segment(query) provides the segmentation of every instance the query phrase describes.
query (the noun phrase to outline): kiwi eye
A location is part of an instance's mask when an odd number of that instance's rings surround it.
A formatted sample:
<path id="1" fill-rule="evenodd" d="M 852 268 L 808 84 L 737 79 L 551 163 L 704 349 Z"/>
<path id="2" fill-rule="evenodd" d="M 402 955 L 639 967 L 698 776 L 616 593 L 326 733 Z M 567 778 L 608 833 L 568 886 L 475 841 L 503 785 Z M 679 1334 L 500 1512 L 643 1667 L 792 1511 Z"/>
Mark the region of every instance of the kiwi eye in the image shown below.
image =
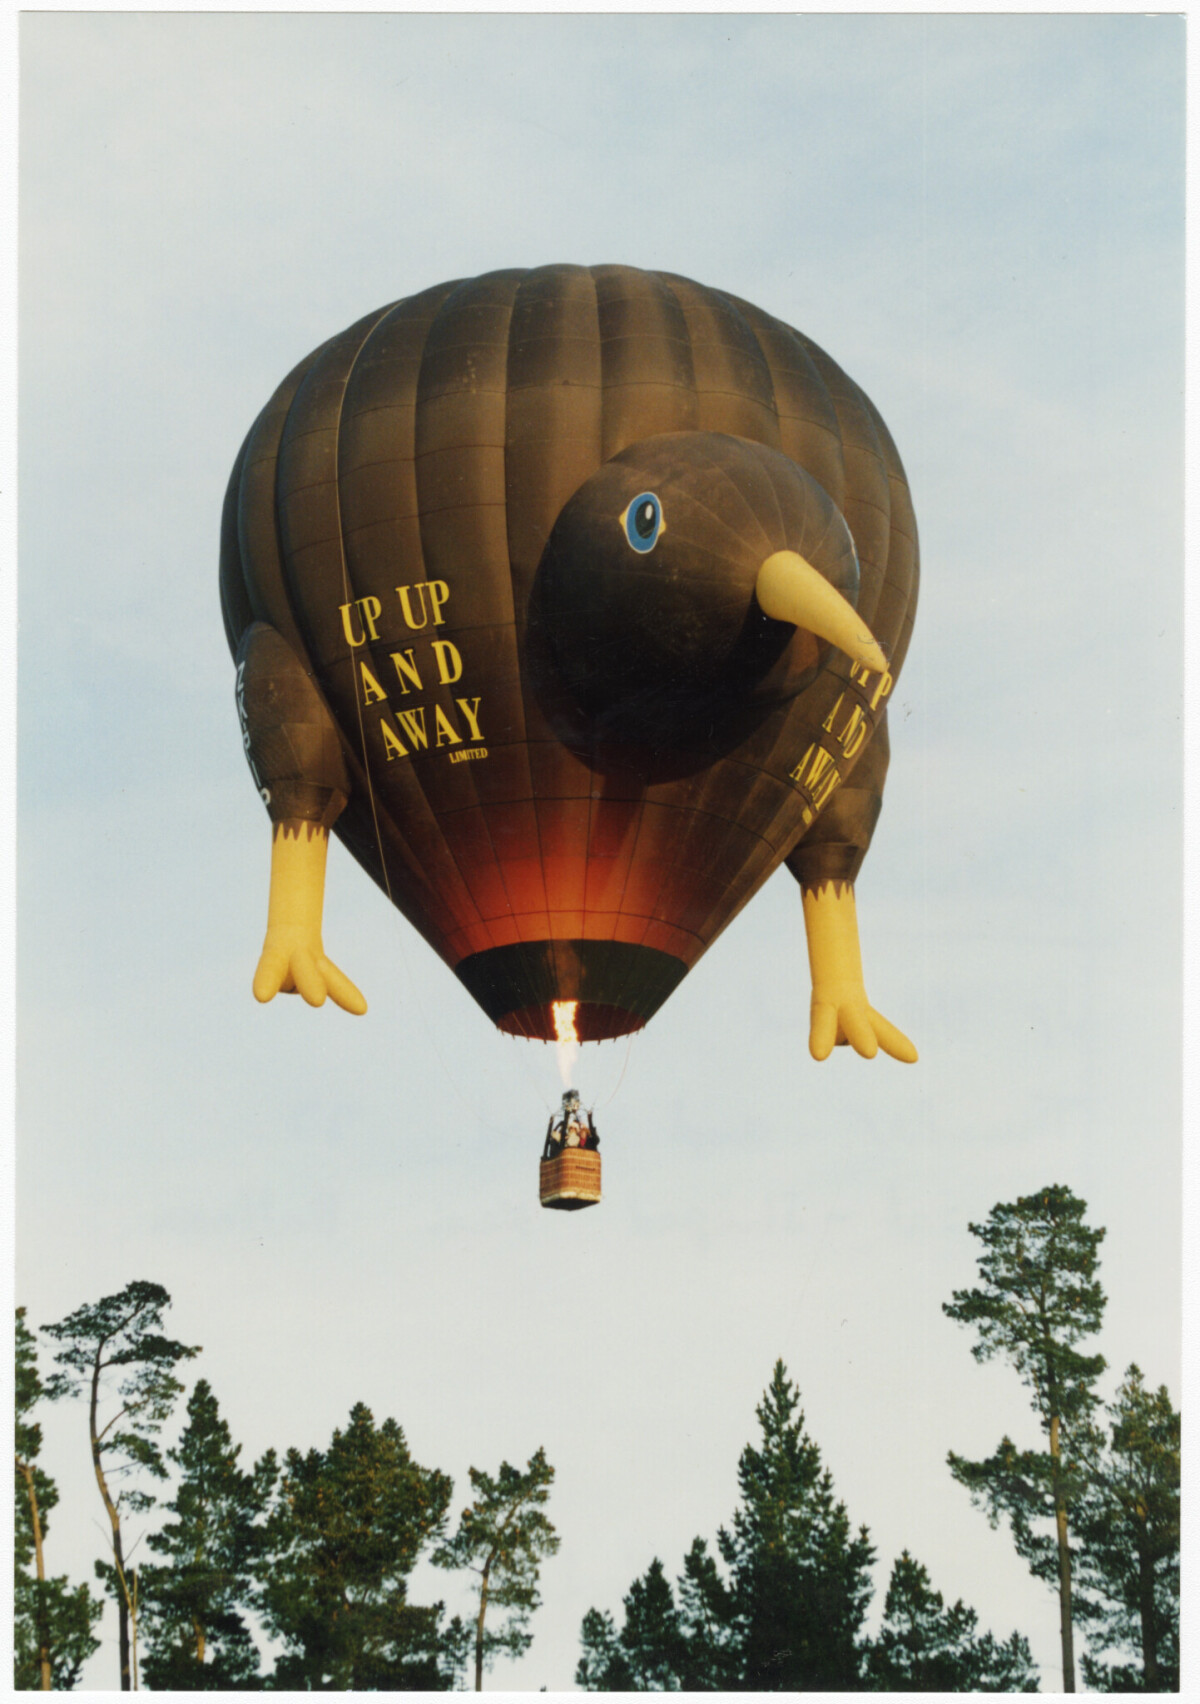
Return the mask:
<path id="1" fill-rule="evenodd" d="M 653 549 L 663 527 L 661 504 L 654 494 L 646 492 L 639 495 L 629 504 L 622 518 L 627 539 L 632 548 L 640 553 L 646 553 Z"/>

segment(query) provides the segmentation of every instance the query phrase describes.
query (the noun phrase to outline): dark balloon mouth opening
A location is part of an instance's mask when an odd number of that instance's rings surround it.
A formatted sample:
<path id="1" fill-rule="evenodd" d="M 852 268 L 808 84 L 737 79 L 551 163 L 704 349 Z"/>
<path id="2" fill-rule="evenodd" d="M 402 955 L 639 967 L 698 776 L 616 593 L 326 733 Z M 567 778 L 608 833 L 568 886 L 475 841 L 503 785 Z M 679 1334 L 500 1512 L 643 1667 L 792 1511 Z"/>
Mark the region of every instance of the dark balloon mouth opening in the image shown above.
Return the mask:
<path id="1" fill-rule="evenodd" d="M 454 972 L 502 1033 L 545 1041 L 557 1040 L 552 1007 L 555 1002 L 577 1002 L 576 1027 L 580 1042 L 615 1039 L 641 1029 L 683 979 L 688 966 L 676 956 L 643 945 L 600 939 L 563 939 L 521 943 L 488 949 L 467 957 L 456 966 Z"/>
<path id="2" fill-rule="evenodd" d="M 618 1039 L 642 1029 L 646 1021 L 644 1017 L 616 1006 L 592 1002 L 579 1002 L 575 1014 L 576 1029 L 580 1043 Z M 527 1007 L 507 1013 L 497 1021 L 497 1026 L 503 1033 L 543 1041 L 557 1040 L 552 1008 L 547 1005 Z"/>

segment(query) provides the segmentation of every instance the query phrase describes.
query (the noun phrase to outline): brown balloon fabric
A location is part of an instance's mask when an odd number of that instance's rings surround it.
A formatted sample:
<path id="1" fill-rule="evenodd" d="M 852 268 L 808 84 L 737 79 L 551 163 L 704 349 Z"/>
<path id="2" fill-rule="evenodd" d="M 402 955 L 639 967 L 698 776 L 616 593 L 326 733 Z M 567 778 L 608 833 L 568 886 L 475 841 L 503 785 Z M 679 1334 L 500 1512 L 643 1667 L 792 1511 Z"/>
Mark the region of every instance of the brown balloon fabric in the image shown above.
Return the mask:
<path id="1" fill-rule="evenodd" d="M 311 823 L 328 830 L 348 802 L 349 786 L 338 732 L 314 684 L 293 651 L 270 625 L 255 622 L 245 630 L 236 654 L 238 707 L 248 761 L 272 822 L 291 831 L 300 823 Z"/>
<path id="2" fill-rule="evenodd" d="M 551 1002 L 577 999 L 580 1039 L 606 1039 L 641 1027 L 782 860 L 803 883 L 854 879 L 871 836 L 886 774 L 886 700 L 909 643 L 917 591 L 917 536 L 906 480 L 890 436 L 868 399 L 815 344 L 747 303 L 675 276 L 616 266 L 551 266 L 442 285 L 369 315 L 299 364 L 254 424 L 232 472 L 222 528 L 221 599 L 232 652 L 263 623 L 297 662 L 338 736 L 350 800 L 333 830 L 504 1031 L 552 1040 Z M 777 550 L 797 551 L 853 603 L 891 660 L 889 675 L 873 674 L 809 634 L 766 617 L 753 596 L 759 565 Z M 330 786 L 329 748 L 313 733 L 324 773 L 289 776 L 289 785 Z"/>

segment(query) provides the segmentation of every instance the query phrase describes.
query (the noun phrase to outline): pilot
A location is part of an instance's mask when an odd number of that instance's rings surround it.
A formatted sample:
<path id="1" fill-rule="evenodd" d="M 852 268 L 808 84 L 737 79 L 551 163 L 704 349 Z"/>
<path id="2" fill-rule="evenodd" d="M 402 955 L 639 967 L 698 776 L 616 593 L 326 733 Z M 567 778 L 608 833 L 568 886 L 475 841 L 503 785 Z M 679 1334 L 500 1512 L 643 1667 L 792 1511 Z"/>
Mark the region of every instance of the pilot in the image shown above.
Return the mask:
<path id="1" fill-rule="evenodd" d="M 588 1134 L 586 1116 L 582 1111 L 578 1091 L 570 1090 L 563 1096 L 563 1116 L 562 1120 L 563 1140 L 566 1147 L 573 1148 L 586 1147 Z"/>
<path id="2" fill-rule="evenodd" d="M 598 1138 L 589 1114 L 581 1106 L 578 1091 L 571 1089 L 564 1093 L 561 1111 L 557 1118 L 552 1115 L 548 1127 L 542 1157 L 546 1161 L 557 1158 L 565 1148 L 593 1149 L 598 1147 Z"/>

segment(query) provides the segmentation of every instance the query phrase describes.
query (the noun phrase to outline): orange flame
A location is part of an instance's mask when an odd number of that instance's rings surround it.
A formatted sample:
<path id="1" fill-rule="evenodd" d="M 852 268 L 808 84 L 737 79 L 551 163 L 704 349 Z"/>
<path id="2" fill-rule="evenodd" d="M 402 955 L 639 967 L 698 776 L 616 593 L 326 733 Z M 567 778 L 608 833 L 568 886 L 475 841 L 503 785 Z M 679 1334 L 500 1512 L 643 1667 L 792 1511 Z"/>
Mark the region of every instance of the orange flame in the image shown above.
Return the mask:
<path id="1" fill-rule="evenodd" d="M 556 1035 L 558 1064 L 564 1089 L 571 1087 L 571 1077 L 581 1048 L 576 1023 L 578 1000 L 552 1002 L 552 1013 Z"/>
<path id="2" fill-rule="evenodd" d="M 556 1039 L 560 1043 L 571 1043 L 580 1044 L 576 1026 L 576 1016 L 578 1009 L 578 1000 L 552 1002 L 552 1010 Z"/>

